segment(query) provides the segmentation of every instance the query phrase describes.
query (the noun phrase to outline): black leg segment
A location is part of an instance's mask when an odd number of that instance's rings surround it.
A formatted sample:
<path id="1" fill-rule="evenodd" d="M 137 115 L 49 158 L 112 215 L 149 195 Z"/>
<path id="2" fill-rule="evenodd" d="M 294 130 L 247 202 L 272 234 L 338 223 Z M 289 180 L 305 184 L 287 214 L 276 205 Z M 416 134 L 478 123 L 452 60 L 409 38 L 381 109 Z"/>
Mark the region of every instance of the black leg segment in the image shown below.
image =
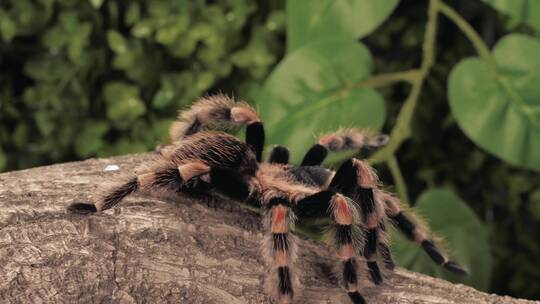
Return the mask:
<path id="1" fill-rule="evenodd" d="M 328 152 L 327 148 L 319 144 L 314 144 L 308 151 L 304 157 L 302 161 L 301 166 L 320 166 L 326 157 L 328 153 Z"/>
<path id="2" fill-rule="evenodd" d="M 441 250 L 436 246 L 435 242 L 425 237 L 423 233 L 420 232 L 418 227 L 401 211 L 395 215 L 390 217 L 394 225 L 410 240 L 420 244 L 429 257 L 437 264 L 454 273 L 467 276 L 468 272 L 458 264 L 452 261 L 448 260 Z"/>
<path id="3" fill-rule="evenodd" d="M 262 154 L 264 146 L 265 140 L 265 133 L 263 124 L 260 122 L 256 122 L 249 124 L 246 130 L 246 142 L 254 151 L 256 155 L 257 161 L 260 162 L 262 158 Z"/>
<path id="4" fill-rule="evenodd" d="M 327 215 L 327 213 L 331 199 L 335 194 L 335 192 L 329 191 L 322 191 L 307 197 L 299 201 L 296 206 L 295 213 L 299 219 L 321 218 Z"/>
<path id="5" fill-rule="evenodd" d="M 89 202 L 87 203 L 73 203 L 69 206 L 68 207 L 68 211 L 71 213 L 82 214 L 86 214 L 98 212 L 96 207 L 93 203 Z"/>
<path id="6" fill-rule="evenodd" d="M 275 146 L 271 152 L 269 159 L 269 163 L 273 163 L 288 164 L 289 160 L 289 151 L 286 147 L 282 146 Z"/>
<path id="7" fill-rule="evenodd" d="M 391 218 L 395 226 L 410 240 L 414 241 L 415 238 L 414 233 L 416 226 L 413 222 L 400 211 L 398 214 L 392 217 Z"/>
<path id="8" fill-rule="evenodd" d="M 366 302 L 362 295 L 358 292 L 357 291 L 353 292 L 348 292 L 348 294 L 353 304 L 366 304 Z"/>
<path id="9" fill-rule="evenodd" d="M 292 298 L 294 294 L 294 291 L 293 291 L 290 273 L 288 267 L 278 267 L 279 285 L 279 290 L 280 294 L 284 295 L 288 295 Z"/>
<path id="10" fill-rule="evenodd" d="M 350 160 L 345 161 L 336 172 L 330 184 L 329 189 L 338 192 L 342 193 L 347 196 L 351 197 L 351 194 L 354 193 L 357 186 L 357 175 L 355 166 L 352 159 L 348 159 Z"/>

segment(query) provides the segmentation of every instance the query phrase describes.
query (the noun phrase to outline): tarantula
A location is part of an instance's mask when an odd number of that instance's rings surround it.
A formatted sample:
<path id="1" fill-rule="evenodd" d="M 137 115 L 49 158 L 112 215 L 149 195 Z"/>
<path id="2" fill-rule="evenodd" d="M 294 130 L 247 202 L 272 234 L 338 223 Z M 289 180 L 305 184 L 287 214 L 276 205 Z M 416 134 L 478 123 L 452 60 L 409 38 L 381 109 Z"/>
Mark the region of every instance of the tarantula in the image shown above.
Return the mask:
<path id="1" fill-rule="evenodd" d="M 304 218 L 327 216 L 332 220 L 329 231 L 339 262 L 339 272 L 345 288 L 353 303 L 366 303 L 359 291 L 358 278 L 360 255 L 364 256 L 371 280 L 378 285 L 383 279 L 376 260 L 379 253 L 386 268 L 393 269 L 394 263 L 388 246 L 385 223 L 389 221 L 405 234 L 410 240 L 420 244 L 434 262 L 455 273 L 466 274 L 465 270 L 438 249 L 425 226 L 404 213 L 402 206 L 397 198 L 379 188 L 379 182 L 374 170 L 365 162 L 354 158 L 346 161 L 335 171 L 321 166 L 328 152 L 379 147 L 387 143 L 388 137 L 354 129 L 343 129 L 322 136 L 309 150 L 299 166 L 288 164 L 289 150 L 282 146 L 276 146 L 271 152 L 268 162 L 261 162 L 265 136 L 263 125 L 254 109 L 247 104 L 222 95 L 202 97 L 188 109 L 180 113 L 178 120 L 170 128 L 171 144 L 160 148 L 158 159 L 147 171 L 128 180 L 105 194 L 96 203 L 73 203 L 68 209 L 73 212 L 89 213 L 107 210 L 115 206 L 125 197 L 141 189 L 153 191 L 160 189 L 184 193 L 215 191 L 235 200 L 256 204 L 264 209 L 264 226 L 267 233 L 263 241 L 262 251 L 270 269 L 267 281 L 270 295 L 281 303 L 290 303 L 300 283 L 293 267 L 297 258 L 297 239 L 291 232 L 291 226 L 297 217 Z M 246 126 L 246 144 L 228 133 L 204 130 L 216 126 L 235 126 Z"/>

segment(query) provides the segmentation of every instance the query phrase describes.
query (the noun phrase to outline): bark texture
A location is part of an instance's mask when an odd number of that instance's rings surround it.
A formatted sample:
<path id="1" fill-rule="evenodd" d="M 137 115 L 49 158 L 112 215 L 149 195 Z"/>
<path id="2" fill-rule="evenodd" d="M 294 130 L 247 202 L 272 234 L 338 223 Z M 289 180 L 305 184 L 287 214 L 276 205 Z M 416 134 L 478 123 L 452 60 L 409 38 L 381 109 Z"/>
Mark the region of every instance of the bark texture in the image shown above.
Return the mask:
<path id="1" fill-rule="evenodd" d="M 262 237 L 259 214 L 230 202 L 217 200 L 212 203 L 198 201 L 184 197 L 155 198 L 144 194 L 131 197 L 115 208 L 100 214 L 85 216 L 66 214 L 66 206 L 72 202 L 94 200 L 107 185 L 129 175 L 151 157 L 147 154 L 62 164 L 0 174 L 0 297 L 2 303 L 223 303 L 229 304 L 252 303 L 271 303 L 264 291 L 265 268 L 259 253 L 259 242 Z M 378 287 L 368 282 L 364 271 L 362 291 L 370 304 L 389 303 L 531 303 L 535 302 L 486 294 L 462 285 L 458 285 L 398 268 L 395 273 L 386 274 L 386 283 Z M 303 289 L 295 303 L 351 303 L 331 274 L 334 263 L 333 255 L 327 247 L 310 241 L 302 241 L 300 245 L 299 273 Z M 119 165 L 119 171 L 105 171 L 108 165 Z"/>

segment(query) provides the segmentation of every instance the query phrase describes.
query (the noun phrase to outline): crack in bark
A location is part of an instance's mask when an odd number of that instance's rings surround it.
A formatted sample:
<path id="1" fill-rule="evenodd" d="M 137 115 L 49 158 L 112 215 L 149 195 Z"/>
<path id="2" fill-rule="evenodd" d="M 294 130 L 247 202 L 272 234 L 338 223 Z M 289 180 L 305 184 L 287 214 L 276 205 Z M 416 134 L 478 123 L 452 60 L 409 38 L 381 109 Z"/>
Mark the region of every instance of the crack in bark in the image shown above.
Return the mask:
<path id="1" fill-rule="evenodd" d="M 112 282 L 114 287 L 112 290 L 111 295 L 111 299 L 114 299 L 117 291 L 120 290 L 120 285 L 117 281 L 117 267 L 118 267 L 117 263 L 118 253 L 120 245 L 120 235 L 117 230 L 118 229 L 114 229 L 113 232 L 112 242 L 113 244 L 113 250 L 111 254 L 112 270 Z"/>

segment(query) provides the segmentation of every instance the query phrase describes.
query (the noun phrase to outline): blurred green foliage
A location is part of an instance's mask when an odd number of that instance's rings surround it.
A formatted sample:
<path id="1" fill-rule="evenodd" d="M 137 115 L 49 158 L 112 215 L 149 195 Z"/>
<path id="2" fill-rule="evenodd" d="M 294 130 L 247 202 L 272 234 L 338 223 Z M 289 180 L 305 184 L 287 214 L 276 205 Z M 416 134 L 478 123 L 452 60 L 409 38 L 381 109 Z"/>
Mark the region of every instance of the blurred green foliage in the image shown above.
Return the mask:
<path id="1" fill-rule="evenodd" d="M 247 99 L 258 87 L 283 52 L 285 16 L 282 3 L 258 5 L 251 1 L 177 1 L 173 0 L 139 1 L 124 1 L 15 0 L 0 2 L 0 122 L 0 171 L 88 157 L 148 151 L 167 139 L 167 129 L 177 110 L 213 88 L 235 93 Z"/>
<path id="2" fill-rule="evenodd" d="M 493 261 L 492 275 L 488 290 L 498 293 L 540 300 L 540 291 L 536 282 L 540 281 L 540 264 L 536 261 L 540 250 L 538 238 L 540 231 L 539 201 L 540 177 L 537 171 L 514 165 L 500 159 L 477 145 L 467 136 L 458 123 L 455 111 L 450 108 L 448 78 L 453 68 L 462 60 L 470 56 L 476 56 L 476 50 L 469 40 L 447 18 L 440 18 L 437 45 L 437 60 L 426 80 L 412 123 L 411 137 L 398 151 L 397 158 L 413 202 L 420 204 L 424 196 L 435 188 L 450 189 L 472 208 L 488 233 Z M 421 49 L 426 19 L 426 3 L 402 0 L 392 16 L 365 41 L 375 56 L 375 70 L 381 73 L 405 70 L 418 65 L 421 60 Z M 479 33 L 488 46 L 493 47 L 501 39 L 510 33 L 523 33 L 538 40 L 540 36 L 534 29 L 516 19 L 500 13 L 479 1 L 456 1 L 445 1 L 452 5 Z M 405 94 L 409 93 L 409 87 L 405 83 L 381 90 L 387 101 L 388 117 L 384 130 L 390 130 L 396 123 L 395 119 Z M 422 210 L 425 205 L 425 200 L 420 209 L 429 223 L 440 234 L 435 213 Z M 459 246 L 447 235 L 448 250 L 459 256 Z M 434 274 L 435 269 L 426 269 L 427 263 L 421 265 L 410 263 L 412 268 Z M 383 167 L 379 167 L 384 181 L 392 180 L 389 172 Z M 512 141 L 510 136 L 507 143 L 498 145 L 502 149 L 521 141 Z M 470 231 L 463 240 L 475 238 L 478 233 Z M 502 119 L 495 129 L 508 126 Z M 403 243 L 397 243 L 395 247 L 397 256 Z M 477 113 L 488 112 L 490 108 L 484 107 Z M 537 98 L 527 98 L 530 103 L 538 102 Z M 514 73 L 512 77 L 528 75 L 525 73 Z M 466 90 L 485 93 L 474 87 Z M 534 63 L 537 57 L 529 57 L 528 62 Z M 522 51 L 517 47 L 514 52 L 518 54 Z M 477 98 L 474 102 L 486 102 Z"/>
<path id="3" fill-rule="evenodd" d="M 428 1 L 402 0 L 368 2 L 360 0 L 312 1 L 305 7 L 296 1 L 257 2 L 245 0 L 189 1 L 164 0 L 148 1 L 95 0 L 81 1 L 59 0 L 0 0 L 0 171 L 83 158 L 152 150 L 158 143 L 167 141 L 167 129 L 177 110 L 207 92 L 223 91 L 257 103 L 267 126 L 270 143 L 285 143 L 291 146 L 294 160 L 299 158 L 318 133 L 340 126 L 367 126 L 389 132 L 402 121 L 402 105 L 409 103 L 420 73 L 406 74 L 408 81 L 381 86 L 379 75 L 417 69 L 424 63 Z M 540 250 L 540 177 L 537 172 L 519 166 L 537 168 L 537 156 L 530 140 L 518 140 L 536 132 L 537 100 L 535 55 L 538 41 L 538 9 L 532 1 L 499 0 L 446 0 L 479 34 L 482 41 L 490 47 L 497 45 L 493 53 L 497 73 L 469 64 L 473 62 L 488 61 L 449 19 L 439 16 L 434 52 L 437 56 L 418 93 L 416 107 L 410 107 L 410 131 L 390 154 L 387 164 L 377 166 L 384 184 L 399 184 L 397 178 L 402 174 L 411 204 L 416 206 L 437 233 L 444 236 L 452 253 L 475 273 L 465 283 L 494 292 L 539 299 L 540 266 L 537 261 Z M 415 270 L 459 280 L 431 265 L 424 254 L 401 239 L 394 238 L 394 250 L 399 263 Z M 533 119 L 515 121 L 500 113 L 513 110 L 516 105 Z M 508 49 L 501 37 L 520 37 L 524 34 L 530 42 L 516 42 Z M 478 124 L 494 118 L 490 134 L 479 132 Z M 501 76 L 509 82 L 510 90 L 493 85 Z M 487 119 L 474 120 L 483 113 Z"/>

